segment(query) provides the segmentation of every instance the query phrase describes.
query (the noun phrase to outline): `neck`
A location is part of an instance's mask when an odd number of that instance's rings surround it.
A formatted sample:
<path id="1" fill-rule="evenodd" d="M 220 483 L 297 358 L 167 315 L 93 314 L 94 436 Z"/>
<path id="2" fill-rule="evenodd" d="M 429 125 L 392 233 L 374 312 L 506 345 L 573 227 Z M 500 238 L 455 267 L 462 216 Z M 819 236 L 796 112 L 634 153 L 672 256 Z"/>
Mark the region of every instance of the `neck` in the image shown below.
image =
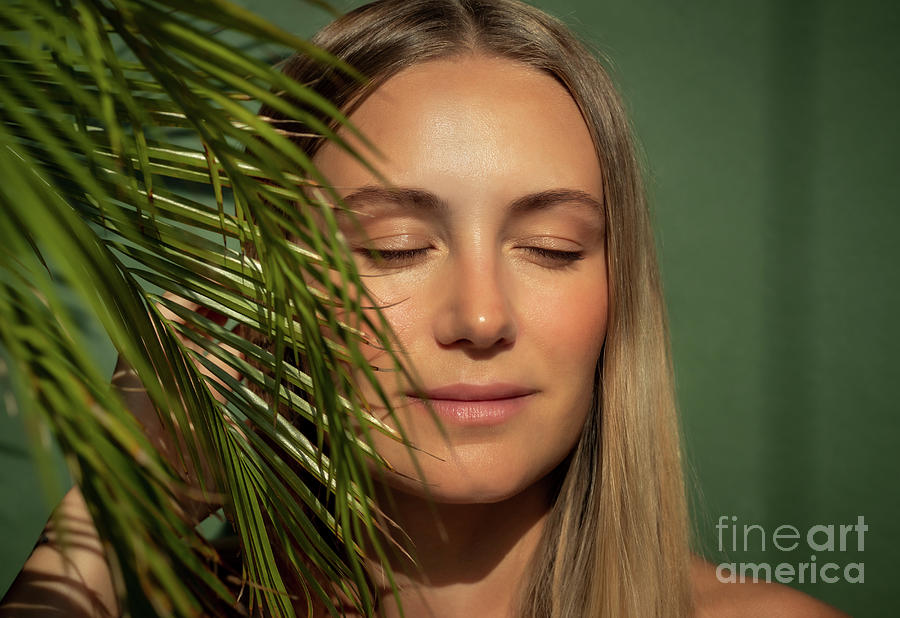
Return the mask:
<path id="1" fill-rule="evenodd" d="M 413 561 L 397 552 L 391 559 L 391 567 L 400 591 L 400 600 L 406 615 L 435 617 L 467 615 L 488 616 L 509 616 L 538 544 L 553 500 L 555 481 L 551 474 L 515 496 L 499 502 L 484 504 L 443 504 L 396 490 L 382 491 L 379 502 L 409 538 Z M 387 588 L 384 616 L 398 616 L 396 599 L 390 594 L 390 584 L 386 580 L 382 583 Z M 373 572 L 380 573 L 380 569 L 372 563 Z"/>

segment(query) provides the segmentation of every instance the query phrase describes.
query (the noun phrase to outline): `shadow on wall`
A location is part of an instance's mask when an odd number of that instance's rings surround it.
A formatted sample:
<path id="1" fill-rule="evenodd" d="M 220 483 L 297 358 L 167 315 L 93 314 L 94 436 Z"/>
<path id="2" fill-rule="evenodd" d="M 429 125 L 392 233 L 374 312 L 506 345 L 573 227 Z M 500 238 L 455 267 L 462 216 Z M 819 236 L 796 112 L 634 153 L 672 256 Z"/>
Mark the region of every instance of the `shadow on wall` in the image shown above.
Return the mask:
<path id="1" fill-rule="evenodd" d="M 770 3 L 771 29 L 767 115 L 770 129 L 767 176 L 770 180 L 766 204 L 763 211 L 766 232 L 763 271 L 766 284 L 764 302 L 765 364 L 760 392 L 765 394 L 763 412 L 769 431 L 762 455 L 767 479 L 765 498 L 767 518 L 773 520 L 783 516 L 785 505 L 791 505 L 797 521 L 809 521 L 815 515 L 807 480 L 815 476 L 813 445 L 816 431 L 815 400 L 813 393 L 814 352 L 812 348 L 815 306 L 811 274 L 815 268 L 812 245 L 816 221 L 814 191 L 817 137 L 816 93 L 818 61 L 819 8 L 815 0 L 796 0 L 789 2 L 774 0 Z"/>

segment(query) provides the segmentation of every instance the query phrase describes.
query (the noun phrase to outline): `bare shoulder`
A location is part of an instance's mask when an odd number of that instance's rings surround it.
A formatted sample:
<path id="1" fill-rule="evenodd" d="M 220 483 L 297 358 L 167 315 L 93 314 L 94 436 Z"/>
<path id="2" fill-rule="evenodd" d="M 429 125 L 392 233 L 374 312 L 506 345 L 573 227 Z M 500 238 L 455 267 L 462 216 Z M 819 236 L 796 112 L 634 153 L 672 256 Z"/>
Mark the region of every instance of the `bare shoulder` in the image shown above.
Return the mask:
<path id="1" fill-rule="evenodd" d="M 717 579 L 715 566 L 696 556 L 692 564 L 693 591 L 697 618 L 746 618 L 764 616 L 771 618 L 848 618 L 848 615 L 791 587 L 776 583 L 723 583 Z"/>

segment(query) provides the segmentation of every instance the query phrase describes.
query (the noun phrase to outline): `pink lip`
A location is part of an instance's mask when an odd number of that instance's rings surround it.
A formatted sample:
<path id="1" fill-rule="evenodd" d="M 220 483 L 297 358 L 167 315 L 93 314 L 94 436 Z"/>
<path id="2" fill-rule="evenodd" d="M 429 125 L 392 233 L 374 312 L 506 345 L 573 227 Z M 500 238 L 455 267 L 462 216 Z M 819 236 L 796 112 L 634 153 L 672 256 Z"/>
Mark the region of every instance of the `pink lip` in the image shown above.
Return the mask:
<path id="1" fill-rule="evenodd" d="M 460 425 L 496 425 L 508 420 L 520 412 L 530 401 L 529 396 L 536 393 L 535 389 L 508 383 L 492 383 L 483 385 L 469 384 L 454 384 L 426 390 L 423 394 L 407 393 L 417 404 L 426 407 L 430 406 L 442 419 Z"/>

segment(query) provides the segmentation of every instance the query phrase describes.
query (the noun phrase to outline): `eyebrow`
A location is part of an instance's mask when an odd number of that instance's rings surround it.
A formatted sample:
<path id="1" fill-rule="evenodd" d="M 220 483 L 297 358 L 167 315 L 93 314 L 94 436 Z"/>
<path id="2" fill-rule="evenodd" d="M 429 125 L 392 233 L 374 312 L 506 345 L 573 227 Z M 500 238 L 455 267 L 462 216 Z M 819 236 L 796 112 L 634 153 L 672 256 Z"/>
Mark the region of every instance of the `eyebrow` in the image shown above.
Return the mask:
<path id="1" fill-rule="evenodd" d="M 406 207 L 410 207 L 439 215 L 446 215 L 449 210 L 448 203 L 430 191 L 415 188 L 393 187 L 384 187 L 369 185 L 352 192 L 343 198 L 343 202 L 352 210 L 376 203 L 388 203 Z M 604 204 L 590 193 L 580 190 L 565 188 L 555 188 L 521 196 L 507 206 L 512 214 L 522 214 L 544 210 L 560 205 L 572 203 L 587 206 L 596 211 L 602 218 L 604 214 Z"/>

